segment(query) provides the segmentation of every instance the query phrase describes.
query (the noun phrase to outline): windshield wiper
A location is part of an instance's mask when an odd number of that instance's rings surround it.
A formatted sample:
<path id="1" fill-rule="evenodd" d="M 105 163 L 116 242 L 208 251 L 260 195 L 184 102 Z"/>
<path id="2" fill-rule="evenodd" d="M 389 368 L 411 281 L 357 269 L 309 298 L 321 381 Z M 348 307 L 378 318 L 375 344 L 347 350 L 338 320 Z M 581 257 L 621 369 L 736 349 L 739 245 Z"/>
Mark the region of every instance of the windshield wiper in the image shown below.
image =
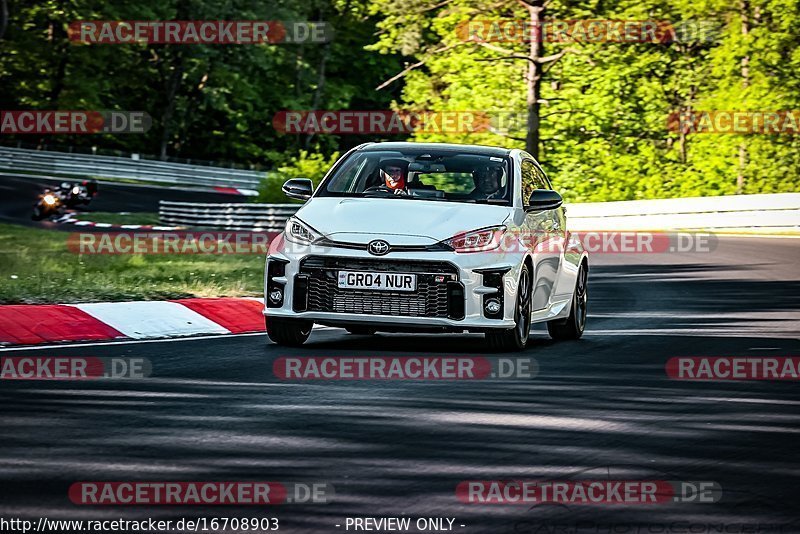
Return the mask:
<path id="1" fill-rule="evenodd" d="M 504 199 L 469 199 L 472 201 L 476 203 L 483 204 L 499 204 L 506 205 L 508 204 L 508 200 Z"/>
<path id="2" fill-rule="evenodd" d="M 396 194 L 383 190 L 376 190 L 372 191 L 366 191 L 362 192 L 358 195 L 363 198 L 394 198 L 398 199 L 431 200 L 444 200 L 429 197 L 417 196 L 405 194 Z"/>

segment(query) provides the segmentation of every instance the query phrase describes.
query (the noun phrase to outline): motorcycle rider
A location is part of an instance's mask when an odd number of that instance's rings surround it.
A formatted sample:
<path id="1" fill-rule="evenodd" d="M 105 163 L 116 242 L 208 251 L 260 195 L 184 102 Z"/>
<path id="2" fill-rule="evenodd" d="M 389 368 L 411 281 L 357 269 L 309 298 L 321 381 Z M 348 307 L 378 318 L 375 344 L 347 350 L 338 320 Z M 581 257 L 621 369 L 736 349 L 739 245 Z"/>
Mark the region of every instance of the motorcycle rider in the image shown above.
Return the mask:
<path id="1" fill-rule="evenodd" d="M 85 180 L 81 183 L 85 188 L 89 199 L 93 198 L 97 192 L 97 180 Z"/>

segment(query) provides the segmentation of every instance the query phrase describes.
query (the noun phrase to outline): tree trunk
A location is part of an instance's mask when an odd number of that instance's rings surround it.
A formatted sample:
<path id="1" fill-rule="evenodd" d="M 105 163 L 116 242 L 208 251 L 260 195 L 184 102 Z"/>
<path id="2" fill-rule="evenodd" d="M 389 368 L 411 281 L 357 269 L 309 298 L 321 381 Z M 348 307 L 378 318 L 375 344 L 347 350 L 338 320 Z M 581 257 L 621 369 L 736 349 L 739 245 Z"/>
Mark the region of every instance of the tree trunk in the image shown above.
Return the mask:
<path id="1" fill-rule="evenodd" d="M 679 143 L 680 157 L 681 163 L 686 164 L 688 160 L 688 136 L 686 131 L 681 124 L 680 114 L 679 115 L 679 130 L 680 134 Z M 686 116 L 691 117 L 692 115 L 693 106 L 696 95 L 696 88 L 693 84 L 690 88 L 688 98 L 688 103 L 678 112 L 685 113 Z"/>
<path id="2" fill-rule="evenodd" d="M 526 151 L 538 160 L 539 156 L 540 134 L 540 106 L 542 67 L 537 61 L 543 56 L 543 48 L 542 23 L 544 16 L 543 0 L 526 0 L 525 3 L 530 15 L 531 26 L 536 33 L 530 41 L 528 74 L 526 79 L 527 89 L 527 122 Z"/>
<path id="3" fill-rule="evenodd" d="M 162 50 L 166 72 L 163 77 L 165 79 L 166 101 L 161 119 L 162 129 L 159 147 L 159 156 L 162 161 L 166 160 L 168 156 L 168 149 L 173 131 L 173 118 L 177 104 L 178 96 L 183 78 L 185 61 L 184 56 L 191 53 L 186 51 L 180 46 L 172 47 L 167 45 Z M 178 0 L 176 4 L 176 20 L 189 20 L 189 6 L 187 0 Z"/>
<path id="4" fill-rule="evenodd" d="M 51 109 L 59 109 L 58 105 L 61 94 L 65 88 L 66 76 L 66 72 L 69 61 L 69 46 L 58 46 L 56 54 L 58 58 L 52 78 L 52 85 L 48 95 L 48 101 Z"/>
<path id="5" fill-rule="evenodd" d="M 172 131 L 171 127 L 172 119 L 175 110 L 177 93 L 181 82 L 183 71 L 183 58 L 179 51 L 177 57 L 172 66 L 172 71 L 168 78 L 167 87 L 167 100 L 162 119 L 162 132 L 159 155 L 161 160 L 166 160 L 169 141 Z"/>
<path id="6" fill-rule="evenodd" d="M 9 13 L 7 5 L 7 0 L 0 0 L 0 39 L 2 39 L 4 35 L 8 25 Z"/>
<path id="7" fill-rule="evenodd" d="M 59 103 L 61 95 L 66 85 L 67 68 L 69 63 L 70 55 L 70 45 L 67 34 L 63 29 L 60 21 L 54 17 L 49 24 L 49 38 L 52 49 L 52 53 L 51 73 L 49 77 L 50 86 L 47 92 L 46 97 L 49 109 L 59 109 Z M 39 139 L 39 145 L 44 145 L 49 140 L 48 136 L 44 136 Z M 58 4 L 59 10 L 63 10 L 63 2 Z"/>
<path id="8" fill-rule="evenodd" d="M 745 186 L 745 170 L 747 163 L 748 156 L 746 144 L 743 140 L 739 145 L 739 162 L 736 189 L 736 194 L 743 194 Z M 742 30 L 742 34 L 745 38 L 749 34 L 750 26 L 749 14 L 750 12 L 750 0 L 741 0 L 740 5 L 740 11 Z M 741 60 L 741 72 L 743 89 L 748 89 L 750 81 L 750 74 L 749 69 L 750 57 L 746 53 Z M 744 47 L 748 47 L 747 42 Z"/>
<path id="9" fill-rule="evenodd" d="M 311 111 L 317 111 L 317 110 L 321 103 L 326 81 L 326 66 L 330 52 L 330 44 L 326 43 L 323 49 L 319 64 L 317 85 L 315 90 L 311 108 Z M 314 134 L 310 133 L 305 140 L 305 149 L 309 151 Z"/>

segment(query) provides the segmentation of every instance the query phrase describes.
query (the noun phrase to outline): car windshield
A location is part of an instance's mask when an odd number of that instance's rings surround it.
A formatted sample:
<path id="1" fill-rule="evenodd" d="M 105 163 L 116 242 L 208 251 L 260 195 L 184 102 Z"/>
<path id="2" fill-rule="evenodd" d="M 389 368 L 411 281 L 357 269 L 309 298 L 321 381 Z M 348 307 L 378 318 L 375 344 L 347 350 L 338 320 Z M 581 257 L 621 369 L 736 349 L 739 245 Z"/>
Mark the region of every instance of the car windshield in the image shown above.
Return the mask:
<path id="1" fill-rule="evenodd" d="M 318 196 L 367 197 L 441 201 L 511 205 L 511 184 L 508 158 L 493 156 L 473 152 L 448 150 L 439 152 L 423 149 L 409 149 L 401 151 L 356 151 L 340 164 L 332 176 L 327 179 L 320 191 Z"/>

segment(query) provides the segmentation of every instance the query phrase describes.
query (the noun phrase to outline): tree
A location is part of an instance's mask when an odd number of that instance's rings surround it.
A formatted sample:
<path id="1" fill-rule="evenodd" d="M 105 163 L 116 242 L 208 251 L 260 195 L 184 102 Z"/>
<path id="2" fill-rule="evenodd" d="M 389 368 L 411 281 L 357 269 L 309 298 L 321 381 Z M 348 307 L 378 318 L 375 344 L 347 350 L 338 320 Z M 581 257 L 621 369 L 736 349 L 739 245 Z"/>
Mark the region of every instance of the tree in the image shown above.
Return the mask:
<path id="1" fill-rule="evenodd" d="M 9 15 L 7 3 L 7 0 L 0 0 L 0 39 L 2 39 L 4 35 L 7 28 Z"/>

